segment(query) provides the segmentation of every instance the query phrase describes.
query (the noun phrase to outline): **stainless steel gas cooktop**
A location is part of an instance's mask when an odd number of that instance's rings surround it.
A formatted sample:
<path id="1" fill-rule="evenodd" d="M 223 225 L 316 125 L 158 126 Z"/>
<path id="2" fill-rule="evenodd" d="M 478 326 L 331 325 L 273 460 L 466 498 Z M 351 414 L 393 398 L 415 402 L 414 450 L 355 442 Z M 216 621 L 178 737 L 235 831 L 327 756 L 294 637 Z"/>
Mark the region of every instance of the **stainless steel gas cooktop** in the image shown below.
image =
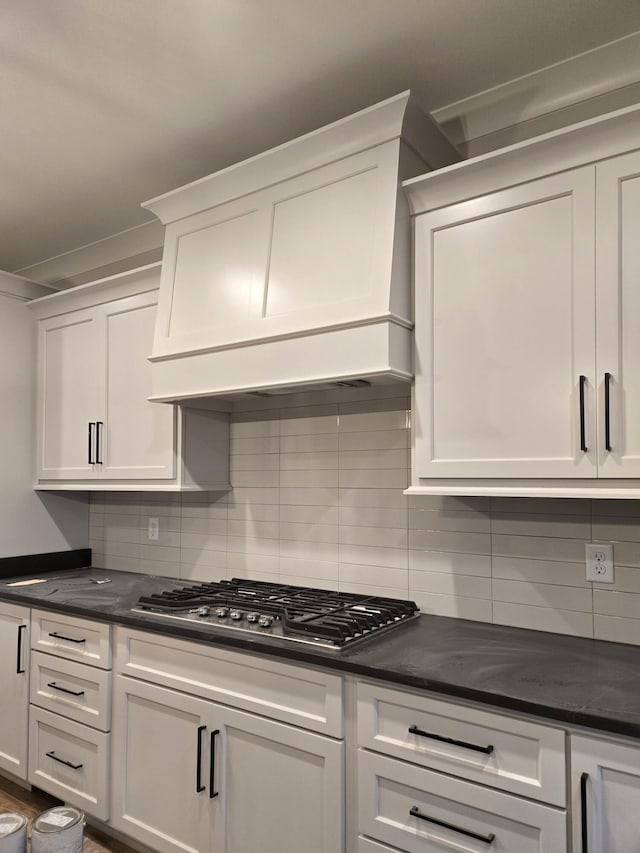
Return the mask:
<path id="1" fill-rule="evenodd" d="M 415 602 L 391 598 L 346 593 L 328 590 L 234 578 L 230 580 L 186 586 L 141 597 L 132 611 L 140 613 L 151 613 L 171 619 L 185 620 L 229 630 L 248 632 L 328 648 L 339 649 L 379 633 L 396 627 L 420 614 Z"/>

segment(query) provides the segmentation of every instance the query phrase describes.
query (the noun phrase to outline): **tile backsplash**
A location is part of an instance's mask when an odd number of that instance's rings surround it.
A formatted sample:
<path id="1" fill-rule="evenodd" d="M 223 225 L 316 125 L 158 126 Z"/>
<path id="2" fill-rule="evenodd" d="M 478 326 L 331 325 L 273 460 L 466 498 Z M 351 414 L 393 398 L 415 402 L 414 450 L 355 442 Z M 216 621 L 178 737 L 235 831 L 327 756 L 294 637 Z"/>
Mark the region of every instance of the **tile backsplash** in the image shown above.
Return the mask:
<path id="1" fill-rule="evenodd" d="M 409 400 L 403 385 L 363 391 L 337 391 L 266 399 L 237 407 L 231 419 L 231 491 L 227 493 L 93 493 L 90 505 L 90 539 L 94 566 L 190 579 L 215 579 L 239 576 L 413 599 L 424 612 L 630 643 L 640 644 L 640 501 L 561 499 L 422 497 L 402 495 L 409 481 Z M 585 542 L 614 542 L 615 584 L 597 585 L 585 581 Z M 148 540 L 148 519 L 159 518 L 159 541 Z"/>

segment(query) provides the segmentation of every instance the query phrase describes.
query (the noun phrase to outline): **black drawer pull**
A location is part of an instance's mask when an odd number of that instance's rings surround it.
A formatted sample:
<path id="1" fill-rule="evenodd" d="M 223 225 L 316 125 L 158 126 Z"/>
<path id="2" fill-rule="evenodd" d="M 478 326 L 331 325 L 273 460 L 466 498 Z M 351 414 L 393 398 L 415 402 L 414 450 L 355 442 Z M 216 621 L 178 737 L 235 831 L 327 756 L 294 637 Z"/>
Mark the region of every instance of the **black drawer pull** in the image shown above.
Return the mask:
<path id="1" fill-rule="evenodd" d="M 420 729 L 413 724 L 408 730 L 410 734 L 414 734 L 441 742 L 490 755 L 494 750 L 494 745 L 482 746 L 458 740 L 453 739 L 432 733 L 427 732 Z"/>
<path id="2" fill-rule="evenodd" d="M 95 422 L 88 422 L 88 464 L 91 465 L 95 464 L 94 451 L 93 452 L 94 444 L 94 434 Z"/>
<path id="3" fill-rule="evenodd" d="M 219 733 L 219 730 L 214 730 L 211 734 L 210 772 L 209 787 L 209 797 L 214 798 L 218 796 L 219 792 L 215 790 L 215 744 L 216 738 Z"/>
<path id="4" fill-rule="evenodd" d="M 409 814 L 422 820 L 453 831 L 471 838 L 488 844 L 492 844 L 495 838 L 495 833 L 490 833 L 485 835 L 474 832 L 426 815 L 420 812 L 418 806 L 413 806 L 410 810 Z"/>
<path id="5" fill-rule="evenodd" d="M 96 424 L 96 456 L 95 460 L 96 464 L 103 464 L 102 453 L 102 431 L 104 426 L 103 422 L 97 421 Z"/>
<path id="6" fill-rule="evenodd" d="M 206 725 L 200 725 L 197 730 L 197 756 L 196 779 L 196 792 L 199 793 L 205 790 L 206 786 L 202 785 L 202 770 L 201 766 L 202 756 L 202 733 L 207 729 Z"/>
<path id="7" fill-rule="evenodd" d="M 605 371 L 604 378 L 604 389 L 605 393 L 604 397 L 605 419 L 605 448 L 608 452 L 612 452 L 611 437 L 610 408 L 610 389 L 612 377 L 611 373 Z"/>
<path id="8" fill-rule="evenodd" d="M 585 772 L 581 774 L 580 785 L 581 809 L 581 847 L 582 853 L 588 853 L 588 842 L 587 797 L 587 786 L 589 775 Z"/>
<path id="9" fill-rule="evenodd" d="M 62 687 L 58 686 L 55 682 L 47 683 L 47 686 L 58 691 L 77 697 L 85 695 L 85 690 L 79 691 L 75 691 Z"/>
<path id="10" fill-rule="evenodd" d="M 580 375 L 579 380 L 579 415 L 580 437 L 580 450 L 587 453 L 588 449 L 586 443 L 585 410 L 585 388 L 587 381 L 587 377 L 583 375 Z"/>
<path id="11" fill-rule="evenodd" d="M 26 671 L 22 664 L 22 653 L 23 631 L 25 631 L 28 626 L 24 624 L 19 626 L 18 627 L 17 654 L 16 674 L 21 674 Z"/>
<path id="12" fill-rule="evenodd" d="M 47 635 L 54 638 L 78 644 L 87 643 L 86 639 L 79 639 L 73 638 L 58 634 L 57 632 L 51 632 Z"/>
<path id="13" fill-rule="evenodd" d="M 80 770 L 83 766 L 83 764 L 74 764 L 66 760 L 60 758 L 55 755 L 53 751 L 46 753 L 46 756 L 51 758 L 56 761 L 75 770 Z"/>

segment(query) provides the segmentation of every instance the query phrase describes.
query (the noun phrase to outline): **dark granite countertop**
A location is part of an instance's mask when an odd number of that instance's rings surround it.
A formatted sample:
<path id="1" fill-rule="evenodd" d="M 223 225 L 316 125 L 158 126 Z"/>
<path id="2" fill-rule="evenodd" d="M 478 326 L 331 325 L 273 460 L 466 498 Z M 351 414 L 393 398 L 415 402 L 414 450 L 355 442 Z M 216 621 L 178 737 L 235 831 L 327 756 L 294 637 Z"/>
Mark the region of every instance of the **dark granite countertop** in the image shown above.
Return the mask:
<path id="1" fill-rule="evenodd" d="M 85 568 L 43 574 L 44 583 L 26 586 L 9 586 L 19 578 L 0 580 L 0 600 L 121 624 L 178 637 L 308 664 L 471 700 L 506 709 L 531 713 L 552 720 L 640 738 L 640 647 L 423 614 L 420 618 L 345 651 L 334 651 L 180 621 L 170 621 L 154 615 L 130 612 L 140 595 L 171 588 L 185 581 L 123 572 Z M 96 585 L 91 579 L 110 577 L 111 583 Z"/>

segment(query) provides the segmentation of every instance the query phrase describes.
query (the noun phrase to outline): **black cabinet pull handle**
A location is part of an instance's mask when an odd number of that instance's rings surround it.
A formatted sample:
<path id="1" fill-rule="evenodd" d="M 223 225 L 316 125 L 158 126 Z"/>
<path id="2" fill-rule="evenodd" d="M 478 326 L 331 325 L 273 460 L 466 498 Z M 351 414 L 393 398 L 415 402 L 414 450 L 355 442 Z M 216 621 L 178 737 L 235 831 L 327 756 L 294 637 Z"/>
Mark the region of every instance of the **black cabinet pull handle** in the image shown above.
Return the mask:
<path id="1" fill-rule="evenodd" d="M 581 847 L 582 853 L 588 853 L 588 843 L 587 798 L 587 784 L 589 776 L 587 772 L 583 772 L 581 776 L 580 783 L 581 811 Z"/>
<path id="2" fill-rule="evenodd" d="M 201 760 L 202 762 L 202 733 L 207 729 L 206 725 L 200 725 L 197 730 L 197 757 L 196 780 L 196 792 L 199 793 L 205 790 L 206 786 L 202 785 Z"/>
<path id="3" fill-rule="evenodd" d="M 27 625 L 22 625 L 18 626 L 17 654 L 16 673 L 21 674 L 27 671 L 22 666 L 22 648 L 23 632 L 26 631 Z"/>
<path id="4" fill-rule="evenodd" d="M 49 632 L 49 636 L 54 638 L 59 639 L 78 644 L 86 643 L 86 639 L 78 639 L 65 636 L 60 634 L 56 632 Z"/>
<path id="5" fill-rule="evenodd" d="M 605 420 L 605 447 L 608 452 L 612 450 L 611 442 L 610 423 L 610 387 L 612 379 L 612 374 L 608 372 L 605 372 L 604 377 L 604 398 Z"/>
<path id="6" fill-rule="evenodd" d="M 453 739 L 432 733 L 427 732 L 420 729 L 417 726 L 413 725 L 408 728 L 409 733 L 417 735 L 445 743 L 490 755 L 494 750 L 494 745 L 482 746 Z"/>
<path id="7" fill-rule="evenodd" d="M 74 691 L 63 687 L 58 686 L 55 682 L 47 683 L 47 686 L 58 691 L 77 697 L 85 695 L 85 690 L 78 691 Z"/>
<path id="8" fill-rule="evenodd" d="M 580 450 L 587 453 L 588 448 L 586 444 L 585 421 L 585 388 L 587 381 L 586 376 L 580 374 L 579 381 L 579 403 L 580 425 Z"/>
<path id="9" fill-rule="evenodd" d="M 410 810 L 409 814 L 422 820 L 456 832 L 471 838 L 488 844 L 492 844 L 495 838 L 495 833 L 490 833 L 485 835 L 477 833 L 473 831 L 465 829 L 441 820 L 426 815 L 420 812 L 418 806 L 413 806 Z"/>
<path id="10" fill-rule="evenodd" d="M 88 464 L 95 464 L 95 461 L 93 452 L 94 446 L 93 435 L 95 426 L 95 422 L 88 422 Z"/>
<path id="11" fill-rule="evenodd" d="M 96 421 L 96 464 L 103 464 L 102 451 L 102 435 L 104 423 L 100 421 Z"/>
<path id="12" fill-rule="evenodd" d="M 219 792 L 215 791 L 215 744 L 216 738 L 219 733 L 219 730 L 214 730 L 211 734 L 211 746 L 210 767 L 209 790 L 209 796 L 211 799 L 218 796 Z"/>
<path id="13" fill-rule="evenodd" d="M 74 764 L 66 760 L 60 758 L 55 755 L 53 751 L 46 753 L 46 756 L 51 758 L 55 761 L 71 768 L 71 769 L 78 770 L 82 768 L 84 764 Z"/>

